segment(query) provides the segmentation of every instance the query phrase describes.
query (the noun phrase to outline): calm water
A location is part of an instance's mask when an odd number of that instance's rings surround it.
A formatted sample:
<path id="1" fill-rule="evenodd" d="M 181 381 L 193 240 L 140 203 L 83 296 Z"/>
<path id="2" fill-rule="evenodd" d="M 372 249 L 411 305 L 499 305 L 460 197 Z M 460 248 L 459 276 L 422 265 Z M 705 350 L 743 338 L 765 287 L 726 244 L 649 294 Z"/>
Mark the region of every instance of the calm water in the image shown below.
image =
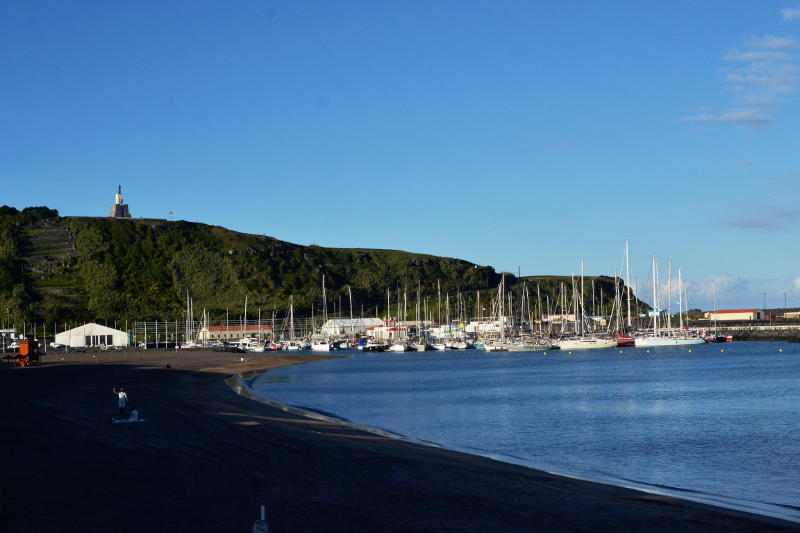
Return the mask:
<path id="1" fill-rule="evenodd" d="M 756 342 L 737 342 L 686 347 L 614 350 L 512 354 L 492 354 L 477 350 L 396 354 L 350 354 L 347 359 L 325 361 L 277 370 L 253 380 L 255 394 L 295 406 L 331 413 L 339 418 L 453 448 L 483 454 L 566 474 L 674 493 L 687 497 L 800 520 L 800 470 L 800 344 Z"/>

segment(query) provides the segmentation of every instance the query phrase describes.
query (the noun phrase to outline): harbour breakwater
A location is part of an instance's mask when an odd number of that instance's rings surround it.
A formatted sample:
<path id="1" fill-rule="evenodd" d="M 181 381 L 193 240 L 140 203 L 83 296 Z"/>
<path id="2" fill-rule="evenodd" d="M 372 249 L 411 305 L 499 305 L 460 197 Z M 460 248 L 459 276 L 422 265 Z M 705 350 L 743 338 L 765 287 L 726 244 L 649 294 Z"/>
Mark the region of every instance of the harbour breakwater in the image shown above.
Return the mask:
<path id="1" fill-rule="evenodd" d="M 720 331 L 733 335 L 734 340 L 739 341 L 775 341 L 800 342 L 800 326 L 751 326 L 753 327 L 730 328 L 719 328 Z"/>

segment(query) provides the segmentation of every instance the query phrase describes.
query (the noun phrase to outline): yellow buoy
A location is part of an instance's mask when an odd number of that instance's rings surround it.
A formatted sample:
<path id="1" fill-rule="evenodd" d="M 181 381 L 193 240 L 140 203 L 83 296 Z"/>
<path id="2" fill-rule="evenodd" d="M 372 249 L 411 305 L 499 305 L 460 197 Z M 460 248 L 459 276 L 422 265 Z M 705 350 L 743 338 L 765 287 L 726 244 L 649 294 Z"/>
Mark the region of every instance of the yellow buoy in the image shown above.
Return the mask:
<path id="1" fill-rule="evenodd" d="M 547 353 L 545 350 L 544 355 L 547 355 Z"/>
<path id="2" fill-rule="evenodd" d="M 779 353 L 780 352 L 784 351 L 781 349 L 783 348 L 779 349 Z"/>
<path id="3" fill-rule="evenodd" d="M 618 352 L 621 354 L 624 352 L 621 350 Z"/>
<path id="4" fill-rule="evenodd" d="M 724 349 L 720 349 L 720 352 L 724 352 Z"/>
<path id="5" fill-rule="evenodd" d="M 690 353 L 693 351 L 690 349 L 687 351 Z"/>
<path id="6" fill-rule="evenodd" d="M 650 353 L 650 350 L 646 350 L 646 353 Z"/>
<path id="7" fill-rule="evenodd" d="M 569 351 L 568 354 L 571 355 L 572 353 L 572 351 Z"/>

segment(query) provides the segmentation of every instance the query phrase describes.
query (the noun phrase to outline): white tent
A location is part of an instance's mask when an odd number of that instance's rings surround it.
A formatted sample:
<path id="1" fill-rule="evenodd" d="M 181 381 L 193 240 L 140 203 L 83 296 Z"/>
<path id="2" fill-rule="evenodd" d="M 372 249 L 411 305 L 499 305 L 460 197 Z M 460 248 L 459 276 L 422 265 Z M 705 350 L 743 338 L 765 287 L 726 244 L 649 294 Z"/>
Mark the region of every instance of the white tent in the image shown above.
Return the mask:
<path id="1" fill-rule="evenodd" d="M 128 346 L 129 342 L 128 333 L 94 323 L 88 323 L 81 326 L 59 333 L 55 337 L 55 342 L 58 344 L 75 348 L 97 346 L 108 346 L 123 347 Z"/>

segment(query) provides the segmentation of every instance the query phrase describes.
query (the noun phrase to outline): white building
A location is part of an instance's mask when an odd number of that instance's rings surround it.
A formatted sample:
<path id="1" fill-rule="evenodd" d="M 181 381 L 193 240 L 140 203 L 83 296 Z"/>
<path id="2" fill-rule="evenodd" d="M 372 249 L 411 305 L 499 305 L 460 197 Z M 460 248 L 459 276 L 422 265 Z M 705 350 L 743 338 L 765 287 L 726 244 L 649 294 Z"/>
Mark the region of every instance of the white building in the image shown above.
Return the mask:
<path id="1" fill-rule="evenodd" d="M 749 321 L 760 320 L 764 320 L 768 319 L 767 315 L 763 309 L 730 309 L 728 310 L 718 310 L 704 313 L 705 318 L 710 320 L 725 321 L 739 321 L 744 320 Z"/>
<path id="2" fill-rule="evenodd" d="M 328 319 L 320 330 L 322 334 L 328 336 L 346 334 L 344 335 L 361 334 L 365 334 L 368 328 L 372 328 L 384 325 L 383 320 L 378 318 L 356 318 L 350 319 L 340 318 Z"/>
<path id="3" fill-rule="evenodd" d="M 79 348 L 97 346 L 104 346 L 125 347 L 129 345 L 129 336 L 127 332 L 122 331 L 112 328 L 94 323 L 88 323 L 81 326 L 56 334 L 54 343 L 75 348 Z"/>

